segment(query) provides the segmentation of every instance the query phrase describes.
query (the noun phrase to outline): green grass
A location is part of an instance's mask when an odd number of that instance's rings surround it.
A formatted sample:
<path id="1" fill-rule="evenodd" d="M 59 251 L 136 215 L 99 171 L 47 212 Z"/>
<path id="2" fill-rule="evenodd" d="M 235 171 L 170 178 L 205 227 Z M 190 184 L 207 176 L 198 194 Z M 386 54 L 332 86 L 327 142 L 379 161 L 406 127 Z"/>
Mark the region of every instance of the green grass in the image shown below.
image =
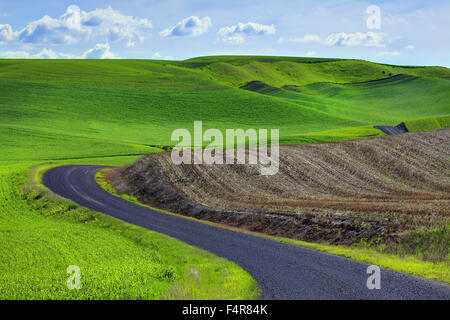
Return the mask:
<path id="1" fill-rule="evenodd" d="M 304 85 L 321 82 L 340 83 L 351 83 L 368 81 L 385 78 L 391 75 L 405 74 L 414 76 L 450 79 L 450 70 L 443 67 L 407 67 L 383 65 L 361 60 L 353 60 L 310 58 L 280 57 L 225 56 L 216 57 L 203 57 L 186 60 L 187 63 L 191 63 L 199 69 L 214 77 L 218 82 L 233 86 L 241 86 L 251 81 L 258 80 L 275 87 L 280 87 L 286 85 Z"/>
<path id="2" fill-rule="evenodd" d="M 233 57 L 234 64 L 227 62 L 230 58 L 201 67 L 191 67 L 189 62 L 176 62 L 133 60 L 99 61 L 63 60 L 0 60 L 0 136 L 2 140 L 2 160 L 49 160 L 73 158 L 144 154 L 152 151 L 151 145 L 175 145 L 170 139 L 171 132 L 179 127 L 192 128 L 194 120 L 202 120 L 205 128 L 279 128 L 281 138 L 321 131 L 338 130 L 357 127 L 380 125 L 391 125 L 410 120 L 447 115 L 450 96 L 450 82 L 446 79 L 449 69 L 436 67 L 418 68 L 406 68 L 387 66 L 356 60 L 343 60 L 308 63 L 310 59 Z M 239 86 L 257 79 L 278 90 L 272 95 L 241 89 L 226 79 L 234 73 L 229 70 L 216 76 L 211 75 L 209 68 L 216 63 L 226 64 L 243 72 L 248 69 L 255 71 L 248 76 L 238 74 Z M 383 78 L 396 70 L 395 74 L 402 73 L 411 75 L 396 81 L 382 81 L 376 84 L 367 81 Z M 360 138 L 360 133 L 356 132 L 348 138 Z M 261 63 L 262 73 L 253 67 Z M 433 76 L 416 78 L 418 74 Z"/>
<path id="3" fill-rule="evenodd" d="M 291 136 L 284 137 L 279 141 L 284 144 L 302 144 L 319 142 L 328 141 L 340 141 L 354 139 L 359 139 L 379 137 L 385 136 L 386 134 L 377 129 L 376 129 L 371 126 L 363 126 L 359 127 L 353 127 L 338 129 L 321 131 L 317 132 L 310 132 L 303 134 L 299 134 Z"/>
<path id="4" fill-rule="evenodd" d="M 136 197 L 130 195 L 124 194 L 119 195 L 111 185 L 111 184 L 106 181 L 105 178 L 105 173 L 113 169 L 104 169 L 98 171 L 95 176 L 95 179 L 98 185 L 101 187 L 106 191 L 114 195 L 122 198 L 126 200 L 134 203 L 139 205 L 147 207 L 146 205 L 142 204 L 138 201 Z M 153 209 L 158 210 L 164 212 L 166 212 L 165 211 L 154 208 L 150 208 Z"/>
<path id="5" fill-rule="evenodd" d="M 372 248 L 363 248 L 355 246 L 327 245 L 323 244 L 306 242 L 284 238 L 275 238 L 279 241 L 307 247 L 312 249 L 321 251 L 336 255 L 342 256 L 365 263 L 393 270 L 404 273 L 415 275 L 426 278 L 450 283 L 450 274 L 448 261 L 436 263 L 425 261 L 412 254 L 400 256 L 396 254 L 392 254 L 378 251 Z"/>
<path id="6" fill-rule="evenodd" d="M 408 130 L 412 132 L 429 130 L 448 127 L 450 126 L 450 116 L 446 115 L 447 116 L 430 117 L 421 119 L 409 120 L 405 122 L 405 124 Z"/>
<path id="7" fill-rule="evenodd" d="M 181 61 L 119 60 L 0 60 L 0 238 L 1 242 L 0 281 L 0 298 L 154 298 L 184 296 L 213 297 L 225 283 L 237 287 L 228 297 L 255 297 L 254 284 L 242 269 L 171 239 L 132 227 L 50 197 L 47 192 L 33 199 L 34 190 L 24 196 L 22 192 L 32 168 L 47 163 L 61 164 L 66 163 L 121 165 L 132 162 L 139 155 L 161 151 L 160 147 L 176 144 L 170 138 L 171 132 L 178 128 L 192 129 L 194 120 L 203 120 L 204 129 L 251 128 L 279 128 L 281 143 L 305 143 L 382 136 L 373 125 L 396 125 L 404 120 L 411 131 L 437 128 L 448 125 L 450 90 L 450 70 L 442 67 L 412 67 L 390 66 L 355 60 L 278 57 L 224 56 L 220 57 L 203 57 Z M 78 293 L 65 290 L 66 269 L 68 264 L 79 264 L 85 275 L 85 288 Z M 199 274 L 191 266 L 199 270 L 203 283 L 211 283 L 211 291 L 204 285 L 195 286 L 192 276 Z M 259 90 L 251 86 L 245 90 L 239 87 L 258 80 L 267 90 Z M 172 266 L 175 270 L 170 280 L 158 277 Z M 130 234 L 141 235 L 150 247 L 143 246 Z M 42 171 L 32 173 L 38 182 Z M 389 74 L 403 76 L 389 78 Z"/>
<path id="8" fill-rule="evenodd" d="M 430 230 L 417 230 L 409 233 L 400 241 L 399 245 L 393 248 L 389 247 L 385 248 L 386 251 L 390 251 L 402 255 L 414 255 L 425 261 L 438 262 L 446 262 L 448 267 L 450 264 L 449 246 L 450 242 L 450 225 L 445 225 L 438 228 Z"/>
<path id="9" fill-rule="evenodd" d="M 70 202 L 52 195 L 46 190 L 34 185 L 27 185 L 29 165 L 12 165 L 0 167 L 0 193 L 2 197 L 2 205 L 0 209 L 0 254 L 2 258 L 0 265 L 0 299 L 7 299 L 215 299 L 253 299 L 258 297 L 258 290 L 255 282 L 248 274 L 235 264 L 171 238 L 80 207 Z M 82 286 L 81 290 L 67 290 L 66 283 L 68 276 L 65 269 L 70 265 L 77 265 L 81 268 Z M 43 170 L 35 170 L 34 178 L 39 178 Z"/>

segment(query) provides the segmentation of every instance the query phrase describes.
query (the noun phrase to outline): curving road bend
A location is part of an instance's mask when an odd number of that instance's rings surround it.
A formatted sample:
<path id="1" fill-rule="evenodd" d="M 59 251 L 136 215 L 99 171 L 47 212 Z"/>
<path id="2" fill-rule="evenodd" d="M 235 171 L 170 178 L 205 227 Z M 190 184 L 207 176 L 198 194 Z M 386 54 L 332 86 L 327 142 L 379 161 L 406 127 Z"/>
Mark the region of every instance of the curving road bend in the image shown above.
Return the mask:
<path id="1" fill-rule="evenodd" d="M 205 224 L 152 210 L 129 202 L 106 192 L 95 182 L 94 174 L 105 166 L 60 166 L 47 171 L 43 177 L 43 183 L 56 194 L 69 199 L 85 207 L 95 210 L 136 225 L 165 234 L 233 261 L 250 273 L 259 285 L 264 299 L 446 299 L 450 299 L 450 287 L 442 283 L 415 277 L 381 268 L 381 289 L 369 290 L 366 285 L 368 274 L 366 273 L 368 265 L 344 258 L 298 246 L 283 243 Z"/>

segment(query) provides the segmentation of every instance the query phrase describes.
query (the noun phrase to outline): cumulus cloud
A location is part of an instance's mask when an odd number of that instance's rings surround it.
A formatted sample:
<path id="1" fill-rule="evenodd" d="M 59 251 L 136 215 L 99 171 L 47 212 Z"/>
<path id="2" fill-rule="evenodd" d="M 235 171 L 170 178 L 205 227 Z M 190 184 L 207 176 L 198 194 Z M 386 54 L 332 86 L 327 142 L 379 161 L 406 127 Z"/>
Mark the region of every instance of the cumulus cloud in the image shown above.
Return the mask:
<path id="1" fill-rule="evenodd" d="M 142 42 L 144 36 L 152 27 L 152 23 L 148 20 L 124 15 L 120 12 L 109 7 L 105 9 L 99 9 L 89 12 L 82 12 L 81 22 L 82 28 L 87 30 L 90 36 L 97 34 L 107 35 L 109 41 L 113 41 L 123 39 L 131 40 L 135 39 Z"/>
<path id="2" fill-rule="evenodd" d="M 235 25 L 222 28 L 219 30 L 218 35 L 224 42 L 233 43 L 237 44 L 245 42 L 245 37 L 252 35 L 268 35 L 275 34 L 276 30 L 275 26 L 271 25 L 265 25 L 257 23 L 251 22 L 245 23 L 239 23 Z"/>
<path id="3" fill-rule="evenodd" d="M 110 49 L 110 45 L 107 43 L 103 43 L 105 44 L 97 44 L 92 48 L 84 52 L 84 53 L 81 58 L 88 59 L 117 59 L 117 57 L 112 53 Z"/>
<path id="4" fill-rule="evenodd" d="M 12 40 L 17 37 L 17 33 L 13 31 L 12 27 L 8 24 L 0 24 L 0 43 L 7 42 Z"/>
<path id="5" fill-rule="evenodd" d="M 64 25 L 63 21 L 58 19 L 54 19 L 47 15 L 42 18 L 38 20 L 30 22 L 23 30 L 18 33 L 18 39 L 23 42 L 27 43 L 40 44 L 70 44 L 76 42 L 78 37 L 77 35 L 79 32 L 74 32 Z"/>
<path id="6" fill-rule="evenodd" d="M 415 49 L 415 46 L 411 45 L 408 45 L 404 48 L 407 50 L 411 50 Z"/>
<path id="7" fill-rule="evenodd" d="M 159 34 L 164 37 L 173 36 L 198 36 L 207 32 L 212 23 L 210 17 L 207 16 L 202 18 L 201 19 L 195 16 L 190 16 L 177 23 L 175 26 L 168 28 L 160 32 Z"/>
<path id="8" fill-rule="evenodd" d="M 307 58 L 308 57 L 312 57 L 316 55 L 316 52 L 314 51 L 310 51 L 306 53 Z"/>
<path id="9" fill-rule="evenodd" d="M 128 40 L 129 43 L 142 42 L 144 36 L 152 27 L 151 22 L 146 19 L 142 19 L 124 15 L 120 12 L 109 7 L 105 9 L 98 9 L 88 12 L 82 11 L 77 5 L 72 5 L 67 8 L 66 12 L 57 18 L 53 18 L 47 15 L 38 20 L 29 22 L 27 26 L 21 30 L 17 31 L 13 31 L 10 25 L 0 25 L 0 41 L 7 41 L 18 40 L 25 43 L 38 44 L 71 44 L 79 42 L 81 40 L 89 40 L 100 37 L 105 41 L 110 42 L 123 39 Z"/>
<path id="10" fill-rule="evenodd" d="M 383 41 L 384 33 L 380 32 L 370 32 L 363 33 L 359 32 L 355 33 L 345 33 L 343 32 L 331 34 L 325 39 L 323 39 L 317 35 L 306 35 L 302 37 L 292 38 L 285 39 L 281 38 L 277 41 L 280 43 L 290 42 L 291 43 L 318 43 L 329 46 L 342 46 L 346 47 L 357 46 L 365 46 L 384 47 Z"/>

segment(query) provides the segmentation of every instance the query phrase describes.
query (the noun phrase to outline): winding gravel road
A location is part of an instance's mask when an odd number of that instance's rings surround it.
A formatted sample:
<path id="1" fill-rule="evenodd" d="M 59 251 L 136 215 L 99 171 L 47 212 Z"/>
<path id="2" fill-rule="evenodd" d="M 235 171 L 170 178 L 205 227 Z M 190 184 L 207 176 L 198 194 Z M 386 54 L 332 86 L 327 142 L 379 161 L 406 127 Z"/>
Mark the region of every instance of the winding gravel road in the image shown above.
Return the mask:
<path id="1" fill-rule="evenodd" d="M 450 299 L 450 287 L 444 284 L 383 269 L 381 271 L 381 289 L 369 290 L 365 284 L 369 276 L 366 272 L 368 265 L 295 245 L 286 244 L 267 239 L 209 225 L 152 210 L 129 202 L 108 193 L 96 184 L 94 174 L 105 166 L 60 166 L 47 171 L 43 178 L 43 183 L 55 193 L 93 210 L 98 211 L 139 226 L 165 234 L 235 262 L 249 272 L 259 284 L 263 299 Z"/>

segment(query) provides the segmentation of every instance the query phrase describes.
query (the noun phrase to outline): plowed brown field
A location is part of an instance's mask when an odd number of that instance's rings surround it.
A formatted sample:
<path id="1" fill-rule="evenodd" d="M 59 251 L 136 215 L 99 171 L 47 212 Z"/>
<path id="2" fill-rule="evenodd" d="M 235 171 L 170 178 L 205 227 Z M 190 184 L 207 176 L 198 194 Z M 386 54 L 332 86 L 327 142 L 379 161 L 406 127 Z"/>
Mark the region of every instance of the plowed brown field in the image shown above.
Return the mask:
<path id="1" fill-rule="evenodd" d="M 258 231 L 300 239 L 338 243 L 354 243 L 361 239 L 380 241 L 393 240 L 409 230 L 434 228 L 450 222 L 450 128 L 426 132 L 412 133 L 373 139 L 293 146 L 280 146 L 280 166 L 278 174 L 271 176 L 260 176 L 258 165 L 173 165 L 169 153 L 144 156 L 130 166 L 111 171 L 108 177 L 118 192 L 132 194 L 142 201 L 153 206 L 183 214 Z"/>

